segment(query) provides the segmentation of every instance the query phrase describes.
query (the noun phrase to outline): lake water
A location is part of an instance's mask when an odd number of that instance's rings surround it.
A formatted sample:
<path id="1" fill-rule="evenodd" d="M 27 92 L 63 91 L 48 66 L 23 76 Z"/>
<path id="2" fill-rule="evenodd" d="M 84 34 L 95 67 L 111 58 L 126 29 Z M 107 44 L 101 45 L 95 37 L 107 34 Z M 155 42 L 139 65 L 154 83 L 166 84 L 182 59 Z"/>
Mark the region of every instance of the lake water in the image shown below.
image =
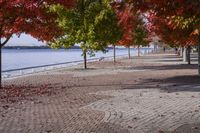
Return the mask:
<path id="1" fill-rule="evenodd" d="M 80 49 L 70 49 L 66 50 L 62 49 L 61 50 L 45 49 L 3 49 L 2 52 L 2 70 L 4 71 L 12 69 L 18 69 L 23 68 L 36 66 L 53 64 L 60 63 L 75 61 L 79 60 L 83 60 L 83 57 L 81 56 L 82 52 Z M 89 57 L 88 55 L 88 58 L 96 58 L 113 56 L 113 50 L 109 50 L 107 53 L 97 52 L 94 57 Z M 127 55 L 127 49 L 116 49 L 116 56 L 123 55 Z M 137 50 L 135 49 L 131 49 L 131 54 L 132 56 L 137 54 Z M 146 50 L 146 53 L 148 49 L 141 49 L 141 51 L 143 54 Z"/>

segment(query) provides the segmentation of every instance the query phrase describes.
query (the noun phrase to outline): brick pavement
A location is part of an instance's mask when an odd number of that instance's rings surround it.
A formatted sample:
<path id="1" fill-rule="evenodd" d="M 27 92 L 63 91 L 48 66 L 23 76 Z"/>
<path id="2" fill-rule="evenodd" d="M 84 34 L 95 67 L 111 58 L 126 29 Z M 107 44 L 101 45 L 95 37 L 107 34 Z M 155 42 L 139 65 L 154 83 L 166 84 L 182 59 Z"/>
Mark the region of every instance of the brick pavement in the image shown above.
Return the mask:
<path id="1" fill-rule="evenodd" d="M 108 62 L 98 62 L 89 65 L 96 66 L 95 69 L 87 70 L 87 72 L 80 70 L 64 70 L 40 74 L 4 81 L 4 85 L 24 86 L 25 91 L 20 91 L 17 93 L 26 93 L 24 99 L 20 99 L 11 95 L 10 100 L 15 99 L 13 103 L 5 103 L 7 95 L 0 89 L 0 94 L 5 94 L 0 100 L 0 133 L 86 133 L 90 132 L 105 133 L 154 133 L 165 131 L 170 132 L 183 124 L 200 123 L 200 91 L 199 78 L 193 75 L 196 73 L 195 66 L 184 66 L 166 62 L 167 59 L 177 57 L 173 55 L 156 55 L 134 59 L 135 61 L 125 59 L 113 67 L 112 63 Z M 163 66 L 162 58 L 166 59 Z M 37 96 L 35 92 L 43 93 Z M 198 128 L 195 133 L 200 132 Z M 151 63 L 155 60 L 155 64 Z"/>
<path id="2" fill-rule="evenodd" d="M 180 126 L 186 123 L 191 123 L 200 122 L 200 92 L 174 92 L 170 93 L 158 90 L 158 89 L 130 89 L 126 90 L 122 90 L 108 91 L 98 92 L 94 94 L 101 95 L 109 95 L 115 97 L 105 100 L 101 100 L 84 107 L 86 109 L 91 109 L 105 112 L 105 116 L 103 120 L 105 122 L 107 122 L 120 125 L 131 132 L 142 133 L 150 132 L 155 133 L 161 131 L 168 131 L 172 132 L 173 131 Z M 200 88 L 200 84 L 198 87 Z"/>

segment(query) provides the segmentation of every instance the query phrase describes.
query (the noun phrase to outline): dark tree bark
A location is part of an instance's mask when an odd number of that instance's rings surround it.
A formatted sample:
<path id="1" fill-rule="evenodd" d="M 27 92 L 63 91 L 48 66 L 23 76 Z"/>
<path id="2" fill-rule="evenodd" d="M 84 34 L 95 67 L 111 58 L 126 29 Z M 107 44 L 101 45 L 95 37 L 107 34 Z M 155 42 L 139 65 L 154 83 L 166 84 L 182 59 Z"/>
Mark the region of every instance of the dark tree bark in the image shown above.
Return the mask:
<path id="1" fill-rule="evenodd" d="M 199 42 L 198 47 L 198 74 L 200 77 L 200 34 L 199 36 L 199 40 L 198 44 Z"/>
<path id="2" fill-rule="evenodd" d="M 2 47 L 1 46 L 0 50 L 0 63 L 1 67 L 0 65 L 1 78 L 0 77 L 1 81 L 1 89 L 2 87 Z M 1 44 L 1 39 L 0 41 L 0 45 L 3 46 Z"/>
<path id="3" fill-rule="evenodd" d="M 114 44 L 113 46 L 113 60 L 115 64 L 116 62 L 116 48 Z"/>
<path id="4" fill-rule="evenodd" d="M 11 36 L 8 37 L 2 42 L 0 38 L 0 46 L 2 49 L 4 45 L 5 47 L 5 43 L 6 45 L 9 40 L 10 40 Z"/>
<path id="5" fill-rule="evenodd" d="M 87 50 L 83 50 L 83 54 L 84 62 L 84 69 L 87 69 Z"/>
<path id="6" fill-rule="evenodd" d="M 190 66 L 191 63 L 191 57 L 190 59 L 191 47 L 189 45 L 187 48 L 187 61 Z"/>

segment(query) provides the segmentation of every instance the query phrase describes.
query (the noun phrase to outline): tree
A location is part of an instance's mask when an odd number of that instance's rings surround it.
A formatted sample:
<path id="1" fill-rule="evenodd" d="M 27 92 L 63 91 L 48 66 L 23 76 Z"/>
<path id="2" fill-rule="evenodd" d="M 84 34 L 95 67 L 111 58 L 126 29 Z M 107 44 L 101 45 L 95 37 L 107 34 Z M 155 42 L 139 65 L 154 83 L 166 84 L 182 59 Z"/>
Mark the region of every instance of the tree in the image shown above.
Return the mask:
<path id="1" fill-rule="evenodd" d="M 123 36 L 121 40 L 120 39 L 119 44 L 128 48 L 128 54 L 130 59 L 130 46 L 138 46 L 138 54 L 140 45 L 146 46 L 148 43 L 148 33 L 147 26 L 144 21 L 146 19 L 143 13 L 139 8 L 139 6 L 137 2 L 136 3 L 134 2 L 130 4 L 131 3 L 119 2 L 115 2 L 114 4 L 113 2 L 113 7 L 116 11 L 118 15 L 119 19 L 119 23 L 122 24 Z M 143 3 L 138 2 L 141 4 Z"/>
<path id="2" fill-rule="evenodd" d="M 169 44 L 171 45 L 170 42 L 175 42 L 175 45 L 180 45 L 181 42 L 185 42 L 182 45 L 189 47 L 192 45 L 196 45 L 198 42 L 200 46 L 200 44 L 199 40 L 200 36 L 200 1 L 198 0 L 161 0 L 163 1 L 157 0 L 146 0 L 142 1 L 136 0 L 127 0 L 129 1 L 115 2 L 114 6 L 119 9 L 121 9 L 121 5 L 120 7 L 118 3 L 134 7 L 135 10 L 133 12 L 129 12 L 122 16 L 121 18 L 129 16 L 136 11 L 142 12 L 146 14 L 151 14 L 153 11 L 154 15 L 155 16 L 148 15 L 148 19 L 157 20 L 161 20 L 166 28 L 163 29 L 165 30 L 156 35 L 158 35 L 162 34 L 162 37 L 166 39 L 163 40 L 167 41 L 170 40 Z M 178 33 L 176 32 L 180 31 L 182 38 L 178 39 L 174 37 L 170 34 L 166 34 L 167 32 L 170 33 Z M 154 27 L 159 27 L 159 25 L 150 25 Z M 200 70 L 200 56 L 199 58 L 199 72 Z M 127 33 L 130 29 L 126 29 Z M 185 32 L 186 30 L 186 34 L 181 34 Z M 130 20 L 124 20 L 128 22 Z M 149 21 L 148 23 L 153 23 Z M 199 47 L 199 51 L 200 53 L 200 49 Z"/>
<path id="3" fill-rule="evenodd" d="M 45 41 L 49 41 L 58 36 L 62 34 L 62 29 L 58 27 L 55 21 L 54 21 L 56 18 L 56 14 L 48 12 L 48 7 L 53 4 L 58 3 L 59 3 L 65 6 L 66 8 L 70 8 L 74 6 L 75 2 L 72 0 L 20 0 L 0 0 L 0 50 L 0 54 L 2 57 L 1 53 L 2 47 L 6 45 L 10 38 L 15 34 L 19 36 L 20 36 L 21 33 L 29 34 L 34 37 L 40 40 Z"/>
<path id="4" fill-rule="evenodd" d="M 113 2 L 112 5 L 115 10 L 115 12 L 116 12 L 119 19 L 118 24 L 121 25 L 122 25 L 123 34 L 121 39 L 118 42 L 118 44 L 125 46 L 130 46 L 128 45 L 132 44 L 133 39 L 133 35 L 134 21 L 136 19 L 135 17 L 134 10 L 133 6 L 123 2 Z"/>
<path id="5" fill-rule="evenodd" d="M 152 19 L 150 19 L 151 24 L 153 25 L 151 31 L 155 32 L 159 37 L 164 44 L 168 44 L 171 47 L 185 47 L 185 48 L 187 52 L 183 52 L 185 53 L 185 56 L 183 56 L 183 60 L 188 62 L 189 65 L 190 63 L 190 46 L 195 44 L 190 36 L 191 31 L 192 33 L 192 29 L 191 29 L 173 28 L 170 21 L 173 19 L 169 18 L 162 18 L 162 16 L 157 17 L 156 15 L 155 17 L 153 13 L 152 15 Z M 166 47 L 165 45 L 164 47 Z"/>
<path id="6" fill-rule="evenodd" d="M 119 19 L 118 24 L 122 26 L 121 28 L 122 28 L 123 33 L 122 38 L 116 43 L 119 45 L 120 45 L 124 46 L 128 48 L 128 56 L 130 60 L 130 47 L 133 42 L 132 39 L 133 41 L 133 36 L 132 31 L 134 24 L 134 14 L 132 13 L 134 8 L 130 5 L 126 3 L 122 2 L 114 2 L 113 1 L 112 6 L 116 13 Z M 114 63 L 116 62 L 115 55 L 115 46 L 116 44 L 113 45 L 114 57 Z"/>
<path id="7" fill-rule="evenodd" d="M 143 18 L 138 18 L 136 25 L 136 27 L 134 31 L 133 30 L 134 34 L 134 44 L 138 46 L 138 56 L 140 56 L 140 46 L 147 46 L 149 44 L 148 35 L 148 29 L 147 31 L 146 26 L 143 20 Z"/>
<path id="8" fill-rule="evenodd" d="M 200 1 L 198 0 L 166 0 L 161 1 L 155 0 L 148 0 L 149 9 L 155 13 L 153 18 L 150 19 L 156 20 L 160 19 L 161 21 L 159 22 L 163 22 L 166 28 L 163 29 L 167 30 L 165 32 L 161 32 L 162 36 L 164 35 L 165 40 L 175 43 L 175 45 L 190 47 L 191 45 L 195 45 L 199 44 L 198 47 L 200 44 L 200 33 L 199 35 L 200 27 Z M 200 56 L 199 58 L 199 76 L 200 74 Z M 159 27 L 158 23 L 155 27 Z M 175 37 L 178 36 L 177 38 Z"/>
<path id="9" fill-rule="evenodd" d="M 57 14 L 59 17 L 57 21 L 64 32 L 64 36 L 61 36 L 50 43 L 51 47 L 56 48 L 63 47 L 68 48 L 76 44 L 79 44 L 82 50 L 84 59 L 84 66 L 85 70 L 87 68 L 86 57 L 87 53 L 91 54 L 92 53 L 99 50 L 104 51 L 108 44 L 112 44 L 119 40 L 121 37 L 121 31 L 119 26 L 117 23 L 117 18 L 114 11 L 112 9 L 108 2 L 109 1 L 102 1 L 78 0 L 77 3 L 76 7 L 72 9 L 66 9 L 61 5 L 55 5 L 51 7 L 51 11 Z"/>
<path id="10" fill-rule="evenodd" d="M 54 13 L 47 12 L 47 7 L 52 4 L 56 3 L 60 3 L 64 5 L 67 8 L 73 7 L 74 3 L 74 1 L 70 0 L 65 1 L 61 0 L 31 0 L 27 1 L 23 0 L 1 0 L 0 3 L 0 44 L 1 48 L 7 43 L 12 36 L 13 34 L 17 34 L 18 36 L 22 33 L 24 33 L 29 34 L 38 39 L 47 41 L 62 33 L 60 28 L 56 25 L 55 21 L 54 21 L 56 17 Z"/>
<path id="11" fill-rule="evenodd" d="M 148 14 L 148 18 L 154 21 L 159 19 L 161 23 L 163 23 L 164 24 L 160 25 L 165 27 L 164 29 L 160 28 L 161 30 L 155 35 L 160 36 L 162 36 L 162 41 L 167 41 L 167 44 L 172 44 L 185 46 L 189 46 L 198 44 L 199 50 L 199 55 L 200 55 L 200 1 L 198 0 L 145 0 L 141 1 L 137 0 L 128 0 L 124 2 L 117 2 L 115 3 L 120 3 L 127 4 L 130 6 L 132 5 L 136 11 L 139 11 Z M 157 21 L 158 23 L 155 25 L 150 24 L 150 27 L 154 29 L 160 29 L 157 27 L 160 27 L 159 22 Z M 135 12 L 134 10 L 134 12 L 130 12 L 124 15 L 122 15 L 126 17 Z M 200 56 L 199 57 L 198 55 L 199 61 L 199 76 L 200 74 Z M 119 4 L 114 4 L 115 7 L 120 8 Z M 180 34 L 181 34 L 181 38 L 180 40 L 178 36 L 176 39 L 176 36 Z M 152 23 L 152 21 L 148 21 L 148 23 Z M 130 29 L 126 29 L 127 33 Z M 128 22 L 130 20 L 124 20 Z M 153 16 L 150 14 L 154 14 Z"/>

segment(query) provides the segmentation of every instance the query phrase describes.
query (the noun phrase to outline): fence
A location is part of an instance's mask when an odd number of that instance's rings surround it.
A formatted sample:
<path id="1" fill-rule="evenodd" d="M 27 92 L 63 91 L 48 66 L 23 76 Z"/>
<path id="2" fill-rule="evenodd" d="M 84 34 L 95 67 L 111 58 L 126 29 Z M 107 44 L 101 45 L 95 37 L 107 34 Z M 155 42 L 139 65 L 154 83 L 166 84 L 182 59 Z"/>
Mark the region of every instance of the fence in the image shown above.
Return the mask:
<path id="1" fill-rule="evenodd" d="M 75 61 L 65 62 L 52 64 L 36 66 L 20 68 L 15 69 L 5 70 L 2 71 L 2 75 L 1 75 L 3 79 L 4 79 L 20 76 L 36 73 L 40 72 L 53 70 L 62 68 L 69 67 L 73 65 L 75 65 L 79 63 L 81 63 L 84 61 L 83 60 L 79 60 Z M 89 62 L 96 61 L 97 61 L 102 59 L 102 57 L 100 58 L 94 58 L 86 60 Z M 107 59 L 112 58 L 112 56 L 108 56 L 110 57 L 103 57 L 103 59 Z M 116 56 L 119 57 L 123 57 L 126 55 L 118 55 L 120 56 Z"/>

